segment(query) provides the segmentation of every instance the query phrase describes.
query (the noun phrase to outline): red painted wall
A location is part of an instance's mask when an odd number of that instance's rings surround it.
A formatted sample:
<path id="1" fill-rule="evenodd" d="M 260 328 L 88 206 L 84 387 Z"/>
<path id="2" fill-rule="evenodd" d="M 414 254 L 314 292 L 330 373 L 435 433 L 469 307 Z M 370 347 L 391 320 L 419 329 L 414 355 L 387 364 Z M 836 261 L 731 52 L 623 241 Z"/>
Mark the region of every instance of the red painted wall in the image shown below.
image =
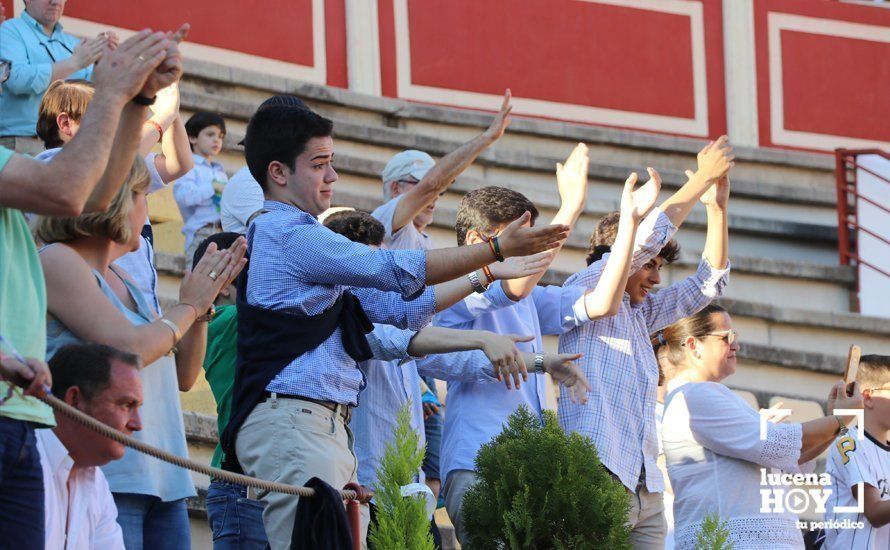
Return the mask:
<path id="1" fill-rule="evenodd" d="M 782 52 L 784 127 L 788 130 L 890 142 L 890 93 L 890 43 L 786 30 L 782 32 Z M 770 56 L 768 36 L 768 13 L 785 13 L 830 20 L 819 29 L 831 34 L 831 21 L 842 21 L 890 28 L 890 10 L 873 6 L 844 3 L 831 0 L 755 0 L 755 25 L 759 129 L 761 146 L 785 146 L 772 142 L 770 91 L 772 85 L 769 70 Z"/>
<path id="2" fill-rule="evenodd" d="M 66 5 L 65 15 L 131 29 L 149 27 L 157 29 L 171 29 L 179 22 L 189 22 L 192 26 L 188 41 L 307 66 L 313 66 L 312 17 L 312 0 L 242 0 L 225 4 L 215 0 L 155 0 L 145 1 L 129 0 L 106 2 L 71 2 Z"/>

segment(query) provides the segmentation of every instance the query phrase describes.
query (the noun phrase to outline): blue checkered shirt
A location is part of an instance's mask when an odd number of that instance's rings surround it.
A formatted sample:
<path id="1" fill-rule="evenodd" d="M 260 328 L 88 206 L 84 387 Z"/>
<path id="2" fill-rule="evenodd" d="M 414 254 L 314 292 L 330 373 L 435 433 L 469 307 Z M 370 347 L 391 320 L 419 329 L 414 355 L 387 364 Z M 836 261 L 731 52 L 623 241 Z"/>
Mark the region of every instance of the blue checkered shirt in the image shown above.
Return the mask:
<path id="1" fill-rule="evenodd" d="M 574 431 L 592 438 L 601 462 L 629 489 L 636 492 L 644 472 L 644 484 L 650 492 L 663 492 L 663 480 L 656 464 L 658 449 L 655 422 L 655 414 L 658 368 L 649 335 L 680 319 L 698 311 L 720 295 L 728 281 L 729 266 L 718 270 L 702 259 L 695 274 L 656 293 L 648 295 L 640 305 L 632 306 L 626 293 L 617 315 L 579 326 L 563 334 L 559 340 L 559 353 L 584 353 L 577 363 L 584 369 L 591 387 L 588 402 L 582 406 L 562 397 L 559 402 L 558 414 L 561 426 L 567 431 Z M 662 212 L 657 209 L 639 227 L 631 268 L 632 274 L 656 256 L 677 230 Z M 608 259 L 609 254 L 567 280 L 565 286 L 580 285 L 590 289 L 596 286 Z"/>
<path id="2" fill-rule="evenodd" d="M 329 230 L 309 214 L 291 205 L 267 200 L 263 207 L 269 212 L 257 218 L 248 230 L 249 280 L 246 299 L 249 304 L 267 309 L 302 315 L 317 315 L 333 306 L 345 290 L 350 289 L 358 297 L 371 321 L 417 330 L 429 323 L 435 311 L 434 289 L 425 287 L 426 269 L 425 251 L 374 250 Z M 363 374 L 342 346 L 341 329 L 337 328 L 331 336 L 317 348 L 298 357 L 284 368 L 266 387 L 267 391 L 301 396 L 355 406 L 364 383 Z"/>

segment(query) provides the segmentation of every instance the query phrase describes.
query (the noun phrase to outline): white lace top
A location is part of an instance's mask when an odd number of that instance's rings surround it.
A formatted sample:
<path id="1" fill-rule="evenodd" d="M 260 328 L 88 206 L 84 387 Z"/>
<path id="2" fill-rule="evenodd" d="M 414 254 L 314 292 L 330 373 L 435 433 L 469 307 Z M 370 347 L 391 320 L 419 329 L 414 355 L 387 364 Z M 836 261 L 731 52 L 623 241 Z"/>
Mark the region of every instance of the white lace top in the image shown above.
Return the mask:
<path id="1" fill-rule="evenodd" d="M 761 468 L 777 468 L 791 473 L 799 472 L 798 463 L 802 440 L 801 424 L 768 424 L 765 441 L 760 439 L 760 416 L 747 403 L 722 384 L 711 382 L 693 383 L 675 379 L 669 383 L 662 429 L 664 452 L 674 498 L 675 543 L 678 550 L 695 548 L 696 536 L 706 515 L 715 514 L 726 524 L 734 549 L 796 549 L 804 547 L 801 533 L 796 526 L 797 517 L 793 514 L 761 514 Z"/>

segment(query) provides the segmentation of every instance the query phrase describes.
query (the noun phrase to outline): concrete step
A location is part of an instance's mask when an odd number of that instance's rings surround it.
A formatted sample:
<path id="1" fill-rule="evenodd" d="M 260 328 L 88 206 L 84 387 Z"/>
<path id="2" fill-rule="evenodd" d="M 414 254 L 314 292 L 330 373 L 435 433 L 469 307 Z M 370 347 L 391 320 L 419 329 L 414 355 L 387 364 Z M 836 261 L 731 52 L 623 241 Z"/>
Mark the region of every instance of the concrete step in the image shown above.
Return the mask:
<path id="1" fill-rule="evenodd" d="M 388 98 L 375 97 L 279 77 L 265 75 L 244 69 L 235 69 L 205 62 L 186 60 L 186 74 L 182 89 L 224 97 L 236 97 L 257 105 L 272 94 L 289 93 L 300 96 L 314 109 L 326 115 L 335 117 L 346 112 L 350 118 L 369 121 L 378 126 L 400 127 L 418 135 L 428 135 L 463 141 L 477 134 L 490 123 L 491 115 L 476 111 L 421 104 Z M 617 164 L 636 165 L 646 162 L 677 169 L 687 166 L 704 142 L 700 140 L 656 135 L 532 118 L 514 117 L 510 130 L 499 145 L 559 157 L 566 143 L 582 141 L 591 145 L 593 160 L 610 159 Z M 737 148 L 737 171 L 740 179 L 748 179 L 749 173 L 757 179 L 767 179 L 804 187 L 832 188 L 831 172 L 834 167 L 831 158 L 825 155 L 758 148 Z"/>

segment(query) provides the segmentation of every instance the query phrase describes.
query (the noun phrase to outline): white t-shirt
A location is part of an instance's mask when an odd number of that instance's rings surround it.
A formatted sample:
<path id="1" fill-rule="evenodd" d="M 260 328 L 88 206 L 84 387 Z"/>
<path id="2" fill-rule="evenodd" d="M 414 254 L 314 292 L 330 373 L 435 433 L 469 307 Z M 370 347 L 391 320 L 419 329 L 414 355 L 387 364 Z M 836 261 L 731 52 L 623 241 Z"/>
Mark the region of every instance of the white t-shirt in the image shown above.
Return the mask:
<path id="1" fill-rule="evenodd" d="M 124 550 L 122 530 L 117 521 L 117 509 L 103 471 L 95 467 L 73 469 L 74 463 L 66 448 L 50 429 L 35 430 L 43 473 L 45 496 L 45 548 L 50 549 L 83 550 L 101 549 L 106 550 Z"/>
<path id="2" fill-rule="evenodd" d="M 688 382 L 674 378 L 668 385 L 662 429 L 663 448 L 671 484 L 674 491 L 674 540 L 677 549 L 696 549 L 696 536 L 707 515 L 716 514 L 729 531 L 729 540 L 736 550 L 787 549 L 803 549 L 803 541 L 795 515 L 790 513 L 761 513 L 761 468 L 777 468 L 790 473 L 799 473 L 798 461 L 802 442 L 801 424 L 769 424 L 765 440 L 759 439 L 760 416 L 755 410 L 723 384 L 712 382 Z"/>
<path id="3" fill-rule="evenodd" d="M 393 219 L 399 202 L 405 195 L 401 195 L 390 200 L 373 211 L 372 216 L 379 220 L 384 226 L 385 230 L 384 244 L 388 249 L 397 250 L 429 250 L 433 248 L 432 242 L 429 236 L 419 231 L 411 221 L 393 234 Z"/>
<path id="4" fill-rule="evenodd" d="M 248 167 L 245 166 L 233 175 L 229 180 L 222 194 L 220 205 L 220 214 L 221 224 L 224 231 L 243 234 L 247 233 L 248 220 L 255 214 L 263 209 L 264 197 L 263 190 L 250 173 Z"/>
<path id="5" fill-rule="evenodd" d="M 827 504 L 826 521 L 841 522 L 847 518 L 852 522 L 861 522 L 865 524 L 864 529 L 826 529 L 825 549 L 830 550 L 840 549 L 847 550 L 884 550 L 890 548 L 890 524 L 877 529 L 870 524 L 864 514 L 848 513 L 835 513 L 834 506 L 849 507 L 856 507 L 858 503 L 853 496 L 852 487 L 860 483 L 870 485 L 879 490 L 882 500 L 890 500 L 890 445 L 877 442 L 867 434 L 864 439 L 858 440 L 856 428 L 851 428 L 847 434 L 837 439 L 830 449 L 826 472 L 830 474 L 832 481 L 832 495 Z"/>

